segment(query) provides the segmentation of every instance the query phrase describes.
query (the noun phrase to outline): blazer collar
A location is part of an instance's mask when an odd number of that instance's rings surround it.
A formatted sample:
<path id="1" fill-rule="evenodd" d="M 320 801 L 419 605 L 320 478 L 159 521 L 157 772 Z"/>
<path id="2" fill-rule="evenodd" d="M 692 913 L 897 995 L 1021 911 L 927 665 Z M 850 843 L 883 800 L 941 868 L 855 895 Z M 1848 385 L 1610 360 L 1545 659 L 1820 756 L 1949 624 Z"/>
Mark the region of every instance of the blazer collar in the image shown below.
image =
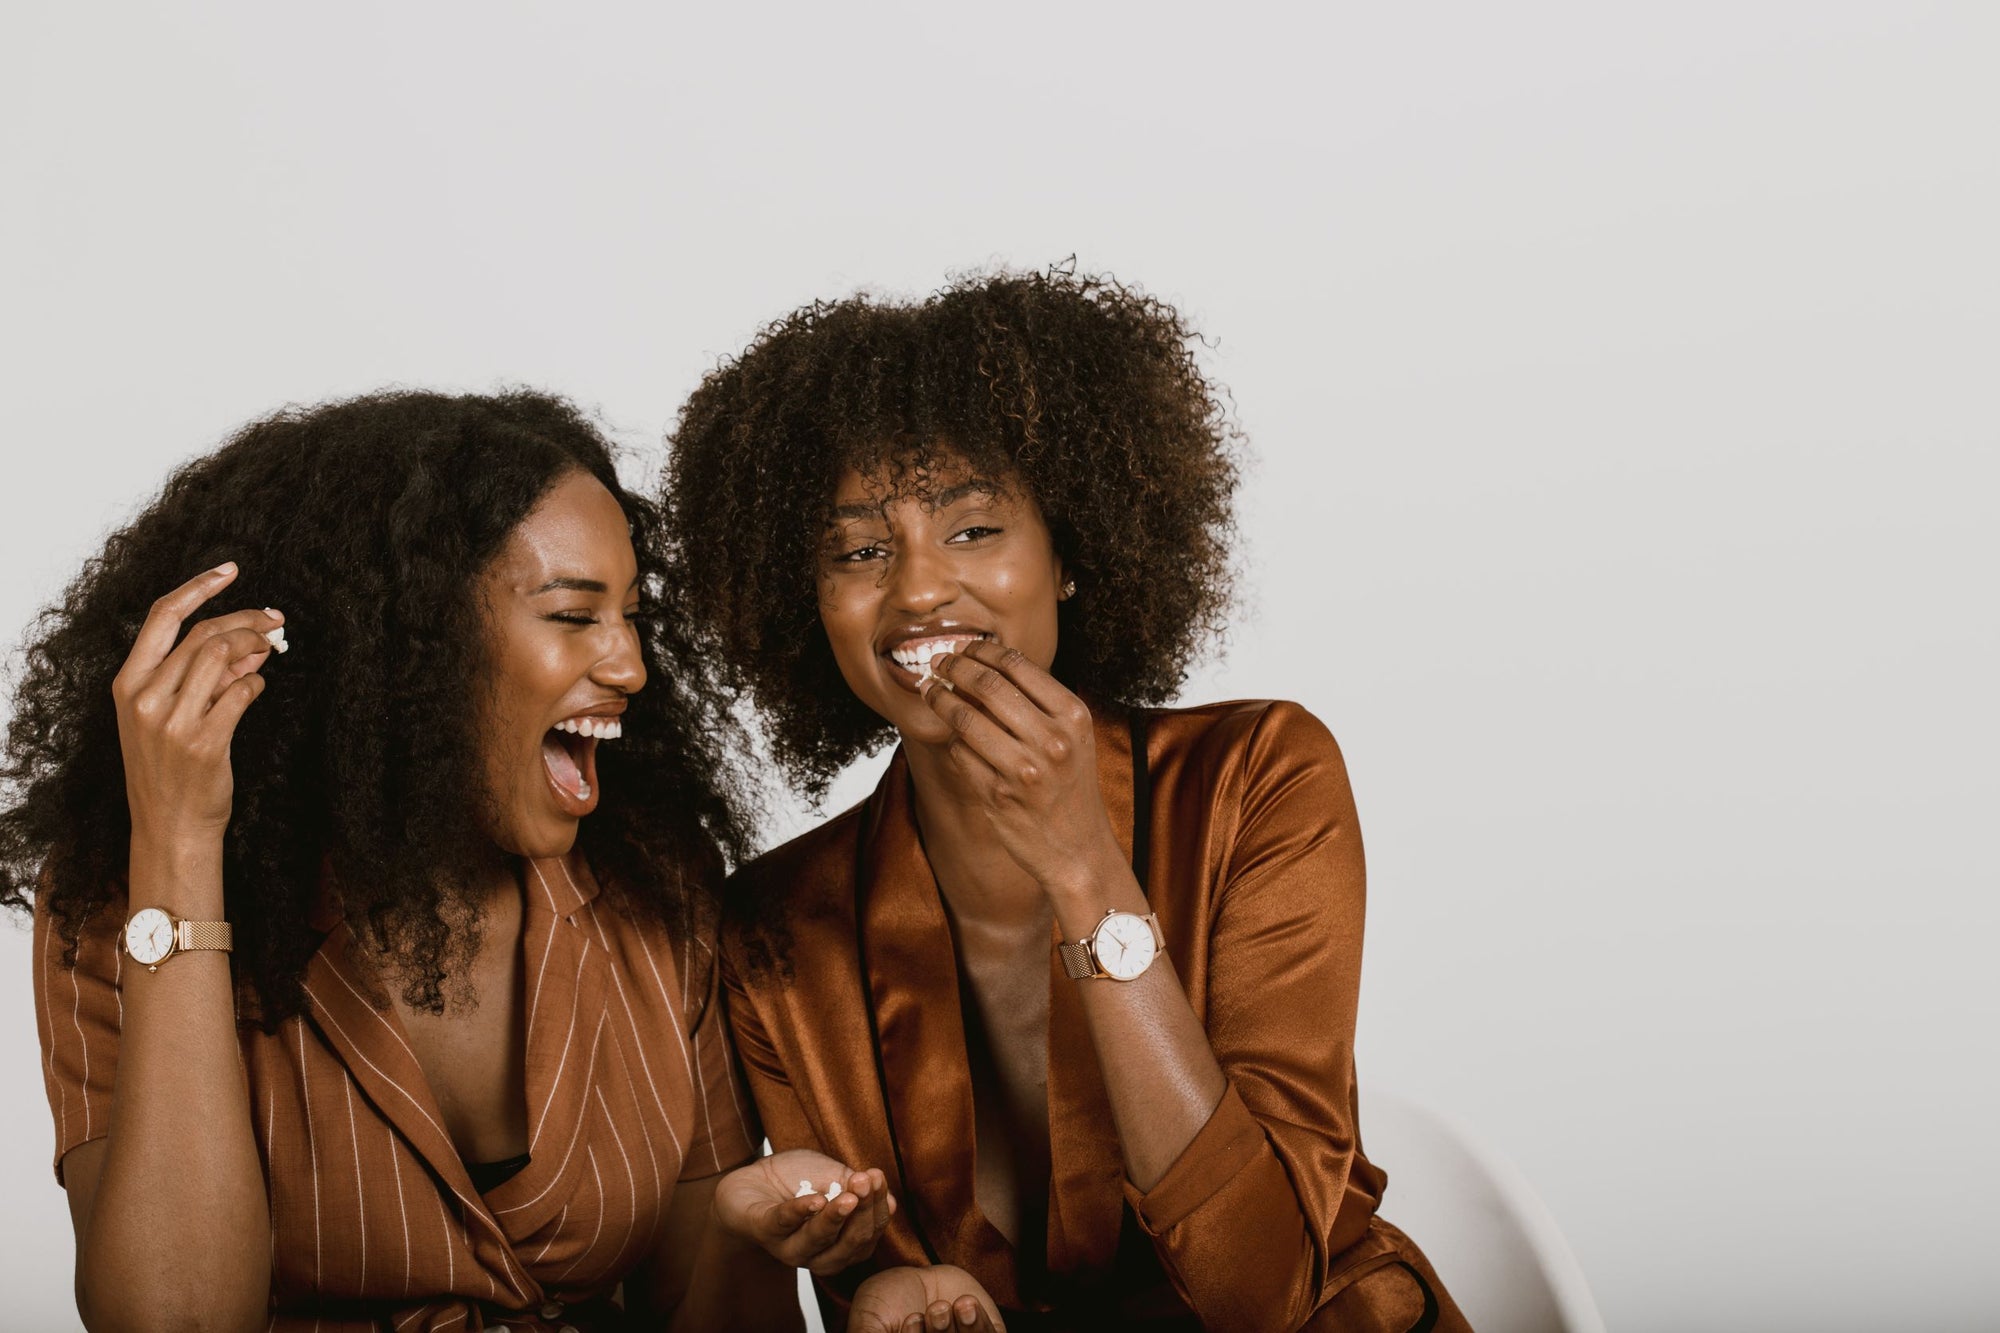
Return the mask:
<path id="1" fill-rule="evenodd" d="M 907 764 L 900 748 L 871 798 L 857 853 L 857 907 L 863 957 L 893 1139 L 899 1151 L 912 1220 L 939 1256 L 966 1267 L 1003 1303 L 1023 1304 L 1013 1250 L 976 1205 L 972 1164 L 975 1117 L 955 949 L 940 890 L 919 838 Z M 1047 1269 L 1054 1276 L 1111 1267 L 1122 1221 L 1123 1165 L 1103 1081 L 1076 988 L 1062 970 L 1051 938 L 1049 953 L 1050 1019 L 1047 1060 L 1052 1176 L 1049 1186 Z M 1096 722 L 1100 790 L 1122 848 L 1130 855 L 1132 780 L 1130 745 L 1122 713 Z"/>
<path id="2" fill-rule="evenodd" d="M 528 1167 L 487 1196 L 479 1194 L 446 1130 L 440 1110 L 396 1010 L 381 997 L 370 962 L 334 899 L 323 896 L 322 910 L 330 913 L 331 927 L 306 970 L 307 1017 L 344 1064 L 360 1089 L 458 1200 L 469 1229 L 485 1240 L 524 1303 L 540 1299 L 540 1290 L 511 1252 L 515 1240 L 534 1234 L 568 1202 L 588 1165 L 580 1141 L 611 991 L 607 953 L 593 938 L 594 923 L 586 909 L 599 889 L 580 853 L 523 863 L 522 962 L 528 1008 L 525 1072 L 531 1161 Z"/>

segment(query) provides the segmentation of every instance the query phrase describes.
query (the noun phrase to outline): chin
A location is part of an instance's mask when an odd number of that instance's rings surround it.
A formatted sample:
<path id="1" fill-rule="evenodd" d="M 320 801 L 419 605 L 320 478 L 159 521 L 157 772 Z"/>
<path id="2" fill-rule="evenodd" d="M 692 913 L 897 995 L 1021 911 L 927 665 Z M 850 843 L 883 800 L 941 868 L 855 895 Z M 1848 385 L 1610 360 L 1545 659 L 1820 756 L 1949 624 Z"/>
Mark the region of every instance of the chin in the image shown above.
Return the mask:
<path id="1" fill-rule="evenodd" d="M 509 854 L 531 860 L 564 857 L 574 848 L 581 821 L 565 819 L 539 820 L 531 827 L 517 827 L 496 842 Z"/>
<path id="2" fill-rule="evenodd" d="M 934 745 L 947 744 L 958 735 L 949 724 L 929 711 L 920 701 L 914 714 L 905 712 L 900 715 L 885 715 L 886 720 L 895 728 L 902 740 L 912 743 Z"/>

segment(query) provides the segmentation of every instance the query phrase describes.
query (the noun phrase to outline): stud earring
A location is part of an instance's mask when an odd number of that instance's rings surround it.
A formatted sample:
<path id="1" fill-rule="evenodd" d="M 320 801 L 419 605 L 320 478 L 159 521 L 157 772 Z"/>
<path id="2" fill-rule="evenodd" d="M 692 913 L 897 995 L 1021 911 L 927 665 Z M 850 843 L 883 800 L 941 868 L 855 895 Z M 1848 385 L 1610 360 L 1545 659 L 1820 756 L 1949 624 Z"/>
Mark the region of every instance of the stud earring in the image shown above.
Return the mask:
<path id="1" fill-rule="evenodd" d="M 1065 579 L 1060 589 L 1059 600 L 1067 600 L 1075 595 L 1077 588 L 1076 580 L 1071 577 Z"/>

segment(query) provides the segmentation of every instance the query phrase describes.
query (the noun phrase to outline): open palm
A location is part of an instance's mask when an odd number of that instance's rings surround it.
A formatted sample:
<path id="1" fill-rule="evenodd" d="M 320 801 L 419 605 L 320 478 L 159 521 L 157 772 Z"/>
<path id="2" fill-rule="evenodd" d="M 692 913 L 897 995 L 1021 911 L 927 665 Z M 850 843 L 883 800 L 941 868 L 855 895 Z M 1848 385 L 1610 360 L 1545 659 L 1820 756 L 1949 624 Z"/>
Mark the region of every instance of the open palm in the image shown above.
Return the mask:
<path id="1" fill-rule="evenodd" d="M 985 1289 L 964 1269 L 940 1265 L 925 1268 L 895 1267 L 874 1275 L 861 1284 L 852 1302 L 848 1326 L 849 1333 L 915 1333 L 920 1329 L 947 1328 L 985 1333 L 1005 1333 L 1005 1323 Z M 972 1313 L 972 1323 L 964 1323 L 961 1312 Z"/>
<path id="2" fill-rule="evenodd" d="M 766 1156 L 726 1174 L 717 1186 L 712 1210 L 723 1229 L 756 1242 L 784 1263 L 829 1276 L 869 1256 L 896 1208 L 880 1169 L 855 1170 L 823 1154 L 802 1148 Z M 829 1204 L 822 1194 L 794 1197 L 802 1180 L 823 1193 L 828 1184 L 838 1181 L 845 1192 Z"/>

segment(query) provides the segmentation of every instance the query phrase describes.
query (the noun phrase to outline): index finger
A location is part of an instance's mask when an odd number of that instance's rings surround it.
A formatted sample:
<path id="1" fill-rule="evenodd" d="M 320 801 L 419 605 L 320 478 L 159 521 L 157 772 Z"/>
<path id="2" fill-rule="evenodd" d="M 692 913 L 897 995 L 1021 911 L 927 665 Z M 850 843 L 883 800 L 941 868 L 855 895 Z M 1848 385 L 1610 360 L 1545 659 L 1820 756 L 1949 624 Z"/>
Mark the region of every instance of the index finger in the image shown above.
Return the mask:
<path id="1" fill-rule="evenodd" d="M 1058 716 L 1077 697 L 1050 674 L 1017 649 L 989 640 L 971 641 L 955 652 L 991 669 L 1006 679 L 1042 712 L 1052 717 Z"/>
<path id="2" fill-rule="evenodd" d="M 990 667 L 1007 679 L 1038 709 L 1054 718 L 1076 698 L 1062 683 L 1038 667 L 1026 652 L 988 638 L 977 638 L 959 650 L 984 667 Z"/>
<path id="3" fill-rule="evenodd" d="M 144 672 L 152 672 L 175 647 L 183 621 L 232 582 L 239 570 L 236 562 L 228 561 L 189 580 L 153 604 L 127 658 L 128 665 Z"/>
<path id="4" fill-rule="evenodd" d="M 765 1217 L 773 1238 L 781 1241 L 796 1236 L 825 1208 L 826 1202 L 823 1197 L 815 1194 L 795 1197 L 782 1203 L 771 1206 Z"/>

